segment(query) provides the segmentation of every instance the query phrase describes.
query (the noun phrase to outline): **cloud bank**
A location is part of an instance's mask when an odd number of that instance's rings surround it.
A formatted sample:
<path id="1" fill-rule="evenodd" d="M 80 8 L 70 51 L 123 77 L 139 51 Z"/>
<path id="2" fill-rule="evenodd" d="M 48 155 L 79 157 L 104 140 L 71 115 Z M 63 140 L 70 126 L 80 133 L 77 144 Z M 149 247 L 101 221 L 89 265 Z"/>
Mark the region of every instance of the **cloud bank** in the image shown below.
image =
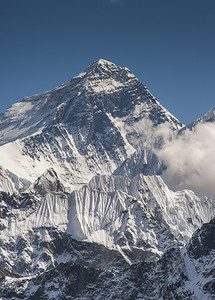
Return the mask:
<path id="1" fill-rule="evenodd" d="M 148 149 L 155 153 L 159 161 L 164 163 L 166 167 L 162 174 L 162 177 L 171 190 L 175 191 L 185 189 L 190 189 L 200 196 L 206 195 L 215 198 L 215 123 L 210 122 L 198 123 L 191 131 L 189 128 L 185 129 L 179 134 L 172 127 L 169 123 L 163 123 L 158 126 L 154 126 L 152 121 L 148 119 L 142 119 L 137 122 L 132 122 L 129 124 L 125 124 L 125 130 L 130 142 L 135 148 Z"/>
<path id="2" fill-rule="evenodd" d="M 162 147 L 159 151 L 155 150 L 158 158 L 164 162 L 167 167 L 166 171 L 162 174 L 165 181 L 172 189 L 176 190 L 188 188 L 191 189 L 200 195 L 215 195 L 215 124 L 211 123 L 200 123 L 192 130 L 187 129 L 183 131 L 181 135 L 168 137 L 169 133 L 169 130 L 163 126 L 163 138 L 164 142 Z"/>

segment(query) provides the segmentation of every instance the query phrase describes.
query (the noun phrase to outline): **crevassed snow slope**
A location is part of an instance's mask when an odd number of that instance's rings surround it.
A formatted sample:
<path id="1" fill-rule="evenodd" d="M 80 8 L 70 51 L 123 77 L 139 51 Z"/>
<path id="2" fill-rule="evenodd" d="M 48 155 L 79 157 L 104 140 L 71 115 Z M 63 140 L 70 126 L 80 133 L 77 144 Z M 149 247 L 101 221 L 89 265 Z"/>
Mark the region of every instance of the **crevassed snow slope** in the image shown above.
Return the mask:
<path id="1" fill-rule="evenodd" d="M 74 223 L 79 222 L 81 231 L 79 238 L 90 235 L 92 238 L 92 230 L 94 231 L 98 223 L 99 229 L 111 226 L 114 222 L 118 222 L 117 217 L 124 212 L 125 216 L 129 219 L 128 223 L 133 222 L 131 226 L 131 230 L 137 229 L 143 221 L 142 217 L 137 217 L 139 209 L 145 212 L 150 213 L 157 222 L 168 229 L 176 237 L 187 240 L 191 237 L 192 233 L 204 223 L 210 220 L 215 215 L 215 205 L 214 201 L 207 198 L 198 198 L 193 192 L 188 190 L 176 192 L 170 191 L 163 181 L 160 176 L 144 176 L 141 174 L 134 177 L 131 181 L 127 178 L 119 176 L 97 176 L 92 179 L 88 185 L 79 190 L 72 193 L 73 204 L 74 202 L 72 213 L 76 219 Z M 133 220 L 128 212 L 134 209 L 133 216 Z M 75 218 L 71 218 L 73 221 Z"/>

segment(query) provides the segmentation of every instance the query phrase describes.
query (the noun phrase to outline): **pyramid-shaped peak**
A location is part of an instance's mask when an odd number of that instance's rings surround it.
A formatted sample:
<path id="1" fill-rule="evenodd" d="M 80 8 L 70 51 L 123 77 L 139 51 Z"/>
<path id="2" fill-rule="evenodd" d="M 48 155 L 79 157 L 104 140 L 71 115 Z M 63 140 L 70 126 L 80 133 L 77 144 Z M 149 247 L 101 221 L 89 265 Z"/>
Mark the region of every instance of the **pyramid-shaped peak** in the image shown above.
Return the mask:
<path id="1" fill-rule="evenodd" d="M 125 70 L 129 71 L 127 68 L 123 68 L 119 66 L 118 66 L 112 62 L 103 59 L 99 59 L 95 61 L 89 66 L 85 69 L 85 72 L 88 73 L 92 71 L 95 72 L 108 72 L 108 73 L 112 71 L 118 71 Z"/>
<path id="2" fill-rule="evenodd" d="M 135 76 L 129 69 L 125 67 L 121 67 L 112 62 L 108 61 L 104 59 L 99 59 L 95 61 L 90 65 L 82 72 L 74 78 L 91 78 L 99 80 L 104 80 L 108 78 L 118 78 L 118 76 L 120 76 L 124 77 L 124 80 L 128 80 L 130 78 L 135 78 Z"/>
<path id="3" fill-rule="evenodd" d="M 114 63 L 101 58 L 97 60 L 92 63 L 91 66 L 102 66 L 104 67 L 113 66 L 117 67 L 115 63 L 114 65 Z"/>
<path id="4" fill-rule="evenodd" d="M 101 65 L 114 65 L 114 63 L 101 58 L 99 59 L 98 60 L 94 62 L 94 64 Z"/>

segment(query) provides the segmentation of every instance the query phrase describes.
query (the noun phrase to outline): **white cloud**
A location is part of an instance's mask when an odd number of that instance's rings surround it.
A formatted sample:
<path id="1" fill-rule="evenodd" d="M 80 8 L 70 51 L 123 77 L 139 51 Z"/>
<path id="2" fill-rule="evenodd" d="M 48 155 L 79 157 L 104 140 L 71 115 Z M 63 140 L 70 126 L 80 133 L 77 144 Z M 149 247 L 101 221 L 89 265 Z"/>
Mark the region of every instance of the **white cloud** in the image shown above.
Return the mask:
<path id="1" fill-rule="evenodd" d="M 168 186 L 173 190 L 190 189 L 200 196 L 205 195 L 211 196 L 212 194 L 215 198 L 215 124 L 207 122 L 198 124 L 193 130 L 185 129 L 179 136 L 169 123 L 164 123 L 156 127 L 153 126 L 153 122 L 148 119 L 143 119 L 135 123 L 125 124 L 125 129 L 128 134 L 130 141 L 136 149 L 138 146 L 143 149 L 151 149 L 157 156 L 160 161 L 163 161 L 167 168 L 163 173 L 162 177 Z M 158 148 L 158 144 L 162 144 L 161 148 Z"/>
<path id="2" fill-rule="evenodd" d="M 125 129 L 129 137 L 129 141 L 136 147 L 147 148 L 151 148 L 153 145 L 153 123 L 151 120 L 147 119 L 141 119 L 138 121 L 134 122 L 125 124 Z"/>
<path id="3" fill-rule="evenodd" d="M 211 123 L 202 123 L 197 125 L 193 131 L 188 129 L 176 137 L 168 138 L 168 130 L 164 125 L 163 132 L 164 143 L 161 150 L 157 152 L 158 157 L 167 165 L 167 169 L 164 173 L 164 179 L 169 186 L 175 190 L 189 188 L 201 195 L 215 195 L 215 124 Z"/>

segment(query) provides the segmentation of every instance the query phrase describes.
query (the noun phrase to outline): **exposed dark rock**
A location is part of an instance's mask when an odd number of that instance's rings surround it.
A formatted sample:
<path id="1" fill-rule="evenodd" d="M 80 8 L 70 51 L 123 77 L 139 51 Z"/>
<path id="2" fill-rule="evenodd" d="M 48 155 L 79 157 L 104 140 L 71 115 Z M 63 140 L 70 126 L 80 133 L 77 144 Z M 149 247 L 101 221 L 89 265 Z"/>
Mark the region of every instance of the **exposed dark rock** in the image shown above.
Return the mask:
<path id="1" fill-rule="evenodd" d="M 202 256 L 207 256 L 210 252 L 211 250 L 215 250 L 215 219 L 212 219 L 210 223 L 204 224 L 201 229 L 200 229 L 195 232 L 188 245 L 188 250 L 189 254 L 193 256 L 196 260 Z"/>
<path id="2" fill-rule="evenodd" d="M 63 194 L 64 190 L 64 186 L 63 185 L 58 178 L 57 174 L 54 170 L 53 168 L 50 169 L 46 171 L 43 175 L 39 177 L 33 187 L 39 195 L 43 197 L 44 196 L 48 193 L 62 192 Z"/>
<path id="3" fill-rule="evenodd" d="M 22 193 L 18 194 L 15 193 L 11 195 L 9 193 L 1 192 L 0 193 L 0 201 L 4 201 L 5 203 L 13 208 L 17 209 L 24 208 L 30 208 L 34 207 L 37 203 L 39 201 L 35 197 L 31 192 Z"/>

